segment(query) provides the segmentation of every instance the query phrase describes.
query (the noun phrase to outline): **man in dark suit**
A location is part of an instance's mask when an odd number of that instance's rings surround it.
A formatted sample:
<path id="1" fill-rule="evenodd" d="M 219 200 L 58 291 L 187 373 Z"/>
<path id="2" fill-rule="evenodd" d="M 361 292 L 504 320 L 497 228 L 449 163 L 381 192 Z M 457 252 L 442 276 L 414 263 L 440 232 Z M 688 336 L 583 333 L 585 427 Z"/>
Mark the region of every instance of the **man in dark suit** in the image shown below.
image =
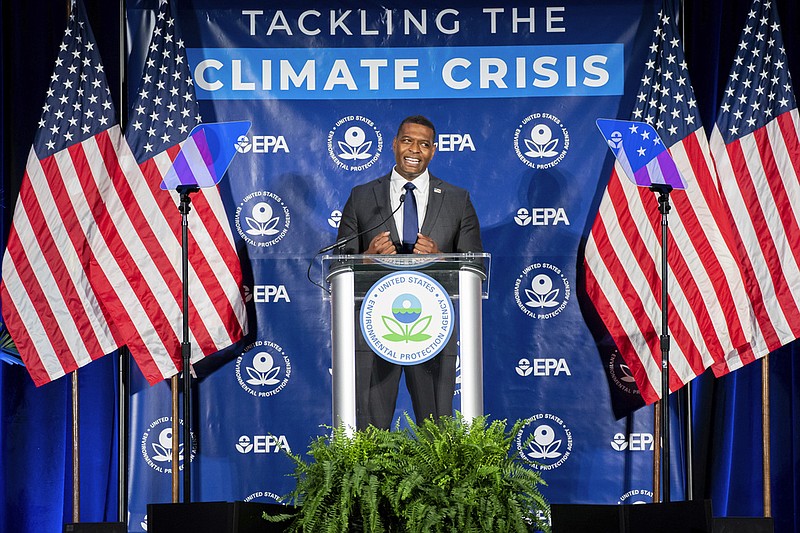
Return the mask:
<path id="1" fill-rule="evenodd" d="M 482 252 L 479 221 L 467 191 L 445 182 L 429 173 L 427 168 L 436 151 L 434 124 L 424 116 L 411 116 L 402 121 L 392 144 L 396 164 L 392 172 L 373 181 L 354 187 L 343 211 L 338 233 L 339 240 L 379 225 L 342 248 L 341 253 L 387 254 L 408 253 L 421 254 L 463 252 Z M 407 384 L 417 423 L 426 418 L 452 414 L 456 367 L 456 336 L 452 337 L 447 346 L 435 357 L 419 365 L 401 366 L 388 362 L 373 353 L 361 336 L 357 334 L 356 357 L 356 387 L 357 426 L 360 430 L 370 424 L 382 428 L 389 428 L 395 407 L 401 373 L 405 370 Z M 407 209 L 415 207 L 419 231 L 411 230 L 408 223 L 414 220 Z"/>

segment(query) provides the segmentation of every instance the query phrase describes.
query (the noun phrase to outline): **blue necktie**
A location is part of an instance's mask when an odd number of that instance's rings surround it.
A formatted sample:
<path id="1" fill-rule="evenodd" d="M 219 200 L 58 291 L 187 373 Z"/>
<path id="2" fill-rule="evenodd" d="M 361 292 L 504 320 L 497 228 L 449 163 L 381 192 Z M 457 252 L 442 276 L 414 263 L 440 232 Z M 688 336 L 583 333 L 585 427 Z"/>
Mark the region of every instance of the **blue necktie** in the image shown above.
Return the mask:
<path id="1" fill-rule="evenodd" d="M 413 183 L 409 182 L 404 185 L 406 191 L 403 212 L 403 238 L 402 253 L 413 253 L 414 246 L 417 240 L 418 226 L 417 206 L 415 196 L 413 192 L 416 187 Z"/>

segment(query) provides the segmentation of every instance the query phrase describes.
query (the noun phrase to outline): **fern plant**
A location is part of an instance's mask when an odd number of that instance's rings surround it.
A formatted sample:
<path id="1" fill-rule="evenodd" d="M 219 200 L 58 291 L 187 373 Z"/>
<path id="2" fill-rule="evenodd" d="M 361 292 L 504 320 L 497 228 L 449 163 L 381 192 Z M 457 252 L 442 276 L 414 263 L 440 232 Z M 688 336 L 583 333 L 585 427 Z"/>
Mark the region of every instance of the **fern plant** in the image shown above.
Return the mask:
<path id="1" fill-rule="evenodd" d="M 400 440 L 396 434 L 371 427 L 348 436 L 343 427 L 333 428 L 332 435 L 319 437 L 311 443 L 308 453 L 314 460 L 307 463 L 302 456 L 290 454 L 297 467 L 293 475 L 297 478 L 297 487 L 287 498 L 299 508 L 288 531 L 330 533 L 336 533 L 361 530 L 367 532 L 396 531 L 396 524 L 392 523 L 392 512 L 382 490 L 388 458 L 398 453 Z"/>
<path id="2" fill-rule="evenodd" d="M 539 473 L 524 466 L 510 448 L 523 422 L 517 422 L 508 432 L 506 421 L 487 422 L 485 416 L 468 423 L 460 416 L 426 420 L 417 426 L 406 414 L 408 428 L 389 431 L 372 428 L 347 435 L 342 427 L 335 428 L 329 436 L 320 437 L 311 443 L 308 454 L 314 459 L 308 463 L 300 455 L 291 455 L 296 465 L 297 487 L 287 498 L 297 506 L 297 515 L 281 517 L 292 520 L 289 530 L 302 533 L 389 532 L 509 532 L 550 531 L 546 519 L 550 509 L 537 487 L 544 483 Z"/>

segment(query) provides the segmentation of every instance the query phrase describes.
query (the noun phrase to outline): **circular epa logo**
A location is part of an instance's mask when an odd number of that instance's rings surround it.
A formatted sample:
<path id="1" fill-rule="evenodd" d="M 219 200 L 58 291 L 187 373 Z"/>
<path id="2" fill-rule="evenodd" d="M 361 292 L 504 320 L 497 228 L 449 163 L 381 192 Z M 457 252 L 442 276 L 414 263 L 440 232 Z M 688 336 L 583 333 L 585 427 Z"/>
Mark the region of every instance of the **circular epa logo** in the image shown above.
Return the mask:
<path id="1" fill-rule="evenodd" d="M 140 450 L 145 461 L 150 467 L 160 473 L 172 474 L 172 438 L 173 432 L 171 415 L 155 419 L 145 430 L 140 440 Z M 179 471 L 184 469 L 184 443 L 180 441 L 178 450 L 179 464 Z M 194 435 L 190 433 L 190 462 L 196 457 L 196 444 Z M 183 420 L 178 420 L 182 431 Z"/>
<path id="2" fill-rule="evenodd" d="M 440 284 L 428 275 L 411 271 L 400 271 L 383 277 L 374 284 L 365 296 L 361 307 L 360 322 L 363 335 L 371 349 L 380 357 L 395 364 L 406 365 L 418 364 L 433 358 L 444 348 L 453 333 L 453 305 L 449 296 Z"/>
<path id="3" fill-rule="evenodd" d="M 359 171 L 367 169 L 373 165 L 379 158 L 383 149 L 383 135 L 376 127 L 374 122 L 368 118 L 356 115 L 351 115 L 339 119 L 328 133 L 327 138 L 327 149 L 329 157 L 340 168 L 350 171 Z"/>
<path id="4" fill-rule="evenodd" d="M 516 436 L 516 446 L 519 457 L 534 469 L 544 471 L 556 469 L 562 465 L 571 455 L 573 444 L 571 431 L 560 417 L 547 413 L 539 413 L 527 419 Z"/>
<path id="5" fill-rule="evenodd" d="M 269 247 L 279 242 L 287 234 L 291 221 L 290 211 L 279 196 L 269 191 L 256 191 L 247 195 L 237 207 L 235 217 L 235 226 L 240 236 L 250 245 L 256 247 Z"/>
<path id="6" fill-rule="evenodd" d="M 291 360 L 279 344 L 269 341 L 257 341 L 245 348 L 241 356 L 237 358 L 235 368 L 236 379 L 241 387 L 252 396 L 263 398 L 273 396 L 281 392 L 287 385 L 291 378 L 292 370 Z"/>
<path id="7" fill-rule="evenodd" d="M 530 167 L 539 170 L 554 167 L 562 161 L 568 152 L 570 144 L 570 138 L 568 130 L 556 116 L 546 113 L 534 113 L 525 118 L 519 125 L 514 134 L 514 150 L 521 161 Z"/>
<path id="8" fill-rule="evenodd" d="M 567 305 L 571 296 L 571 289 L 569 281 L 559 268 L 549 263 L 541 263 L 537 262 L 525 268 L 515 281 L 514 292 L 514 297 L 519 309 L 529 317 L 543 320 L 551 318 L 561 313 Z"/>

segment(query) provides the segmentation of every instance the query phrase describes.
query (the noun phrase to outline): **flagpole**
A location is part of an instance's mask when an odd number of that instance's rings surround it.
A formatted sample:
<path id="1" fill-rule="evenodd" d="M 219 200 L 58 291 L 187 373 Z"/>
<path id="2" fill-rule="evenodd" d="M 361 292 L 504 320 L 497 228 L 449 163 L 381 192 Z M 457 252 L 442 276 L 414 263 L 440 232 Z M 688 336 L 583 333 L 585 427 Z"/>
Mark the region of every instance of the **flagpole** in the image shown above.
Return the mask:
<path id="1" fill-rule="evenodd" d="M 78 370 L 76 368 L 71 375 L 71 396 L 72 418 L 72 486 L 73 490 L 72 513 L 72 520 L 74 524 L 80 522 L 80 452 L 79 409 Z"/>
<path id="2" fill-rule="evenodd" d="M 693 423 L 692 408 L 692 393 L 691 391 L 692 383 L 689 383 L 684 389 L 685 421 L 684 425 L 685 451 L 685 459 L 686 465 L 685 469 L 686 481 L 685 485 L 686 489 L 685 501 L 690 501 L 694 499 L 693 496 L 693 431 L 692 427 Z"/>
<path id="3" fill-rule="evenodd" d="M 685 500 L 689 501 L 693 500 L 693 429 L 692 400 L 691 383 L 685 389 L 685 401 L 686 415 L 684 428 L 685 436 L 685 445 L 686 477 L 686 496 Z M 679 11 L 681 16 L 680 29 L 681 36 L 684 41 L 684 48 L 686 45 L 686 35 L 685 26 L 686 22 L 685 9 L 685 0 L 679 0 Z"/>
<path id="4" fill-rule="evenodd" d="M 180 430 L 179 422 L 180 418 L 179 411 L 179 379 L 177 374 L 170 378 L 171 388 L 172 438 L 172 448 L 171 459 L 172 469 L 171 474 L 172 502 L 176 503 L 180 502 L 180 480 L 179 476 L 180 468 Z"/>
<path id="5" fill-rule="evenodd" d="M 126 346 L 122 346 L 118 351 L 119 359 L 118 386 L 119 393 L 118 408 L 118 520 L 127 524 L 128 504 L 128 456 L 130 389 L 130 352 Z M 119 31 L 118 39 L 119 47 L 119 95 L 120 107 L 119 120 L 120 128 L 123 132 L 126 125 L 127 96 L 126 73 L 126 5 L 125 0 L 119 0 Z"/>
<path id="6" fill-rule="evenodd" d="M 660 474 L 661 470 L 661 403 L 657 401 L 654 405 L 653 414 L 654 420 L 653 424 L 654 432 L 654 440 L 655 444 L 653 458 L 653 503 L 659 502 L 661 494 L 661 478 Z"/>
<path id="7" fill-rule="evenodd" d="M 70 377 L 71 387 L 72 427 L 72 487 L 73 491 L 72 512 L 72 520 L 74 524 L 80 522 L 80 440 L 79 417 L 79 399 L 78 376 L 78 371 L 77 369 L 72 372 Z M 67 2 L 67 15 L 71 17 L 71 2 Z"/>
<path id="8" fill-rule="evenodd" d="M 771 441 L 770 430 L 770 401 L 769 394 L 770 390 L 769 379 L 769 353 L 762 358 L 762 378 L 761 382 L 762 388 L 762 464 L 763 471 L 762 476 L 762 484 L 764 517 L 768 518 L 772 516 L 771 509 L 771 454 L 770 445 Z"/>

